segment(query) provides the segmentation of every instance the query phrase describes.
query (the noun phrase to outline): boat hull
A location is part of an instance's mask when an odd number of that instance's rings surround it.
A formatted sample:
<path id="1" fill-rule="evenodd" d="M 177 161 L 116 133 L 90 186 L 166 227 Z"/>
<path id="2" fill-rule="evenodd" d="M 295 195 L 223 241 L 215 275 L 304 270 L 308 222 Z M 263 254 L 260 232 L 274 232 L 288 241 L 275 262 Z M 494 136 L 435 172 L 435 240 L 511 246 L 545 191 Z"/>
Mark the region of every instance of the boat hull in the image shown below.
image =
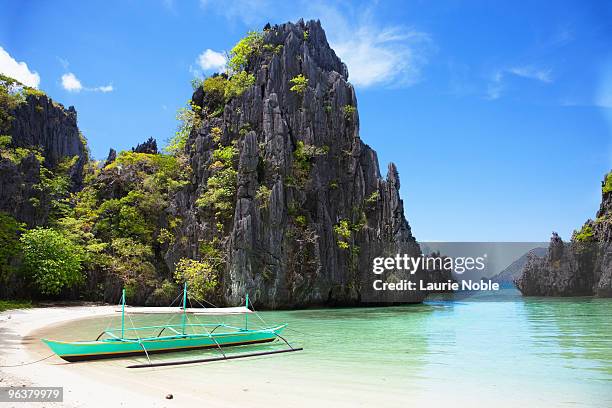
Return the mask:
<path id="1" fill-rule="evenodd" d="M 65 342 L 44 339 L 42 340 L 53 352 L 66 361 L 72 362 L 145 355 L 145 348 L 147 354 L 163 353 L 211 348 L 234 346 L 273 342 L 284 327 L 267 330 L 249 331 L 242 331 L 209 335 L 197 335 L 175 336 L 160 338 L 149 338 L 138 341 L 134 339 L 129 340 L 109 339 L 97 341 Z"/>

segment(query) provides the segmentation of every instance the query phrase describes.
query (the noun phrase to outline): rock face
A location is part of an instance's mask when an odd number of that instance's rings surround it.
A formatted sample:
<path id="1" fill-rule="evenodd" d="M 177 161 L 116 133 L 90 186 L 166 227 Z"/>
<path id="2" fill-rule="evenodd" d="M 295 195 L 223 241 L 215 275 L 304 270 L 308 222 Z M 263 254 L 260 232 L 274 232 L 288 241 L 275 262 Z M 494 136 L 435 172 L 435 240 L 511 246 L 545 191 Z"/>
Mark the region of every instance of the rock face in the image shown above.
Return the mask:
<path id="1" fill-rule="evenodd" d="M 589 220 L 585 223 L 580 231 L 575 232 L 570 242 L 566 243 L 554 232 L 551 239 L 547 255 L 544 257 L 530 256 L 521 276 L 516 281 L 516 285 L 525 296 L 588 296 L 595 295 L 603 297 L 612 297 L 612 189 L 605 187 L 610 181 L 610 173 L 602 185 L 602 202 L 595 221 Z"/>
<path id="2" fill-rule="evenodd" d="M 504 287 L 515 287 L 514 281 L 521 276 L 522 272 L 530 257 L 542 257 L 546 256 L 548 252 L 547 248 L 539 247 L 529 251 L 513 262 L 503 270 L 490 278 L 493 281 L 499 283 Z"/>
<path id="3" fill-rule="evenodd" d="M 50 169 L 56 168 L 63 160 L 78 156 L 75 163 L 67 170 L 71 182 L 70 188 L 74 191 L 82 187 L 83 177 L 83 168 L 88 160 L 86 146 L 77 126 L 77 113 L 73 107 L 66 108 L 44 95 L 27 95 L 24 102 L 19 104 L 11 113 L 14 119 L 10 123 L 11 148 L 38 149 L 44 160 L 41 165 L 33 153 L 29 154 L 18 162 L 12 161 L 4 158 L 0 160 L 0 209 L 31 226 L 45 224 L 49 210 L 41 201 L 39 184 L 41 166 Z M 38 200 L 38 205 L 34 205 L 32 198 Z"/>
<path id="4" fill-rule="evenodd" d="M 204 257 L 202 246 L 214 237 L 222 241 L 227 257 L 221 279 L 222 302 L 237 304 L 247 291 L 257 306 L 268 308 L 295 307 L 311 305 L 354 305 L 366 302 L 373 277 L 371 258 L 399 253 L 420 254 L 420 249 L 411 232 L 399 194 L 400 181 L 396 166 L 390 163 L 385 180 L 381 176 L 376 153 L 360 139 L 356 96 L 346 67 L 330 47 L 318 20 L 273 26 L 263 34 L 264 50 L 249 59 L 247 71 L 255 76 L 255 84 L 223 106 L 220 116 L 210 115 L 209 97 L 201 87 L 194 93 L 192 103 L 202 108 L 201 121 L 191 133 L 186 147 L 193 173 L 192 186 L 176 196 L 170 212 L 183 220 L 174 245 L 166 254 L 166 262 L 171 269 L 179 257 Z M 236 161 L 237 183 L 231 218 L 219 225 L 219 217 L 196 205 L 196 201 L 206 189 L 214 168 L 215 133 L 222 146 L 235 145 L 238 152 Z M 309 81 L 303 92 L 291 91 L 292 79 L 301 74 Z M 420 302 L 424 293 L 416 291 L 401 301 Z"/>

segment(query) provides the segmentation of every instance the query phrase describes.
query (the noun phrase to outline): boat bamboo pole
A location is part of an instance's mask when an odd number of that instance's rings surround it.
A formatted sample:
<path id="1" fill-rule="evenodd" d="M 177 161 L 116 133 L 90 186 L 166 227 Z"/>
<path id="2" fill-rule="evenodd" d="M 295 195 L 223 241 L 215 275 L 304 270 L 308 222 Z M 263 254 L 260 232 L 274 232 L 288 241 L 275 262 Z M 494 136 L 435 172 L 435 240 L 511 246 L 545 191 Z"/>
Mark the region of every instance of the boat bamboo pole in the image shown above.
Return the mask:
<path id="1" fill-rule="evenodd" d="M 245 313 L 245 330 L 248 330 L 248 313 Z M 246 295 L 246 299 L 245 304 L 246 302 L 246 307 L 248 310 L 249 306 L 249 296 L 247 292 Z"/>
<path id="2" fill-rule="evenodd" d="M 170 361 L 157 363 L 147 364 L 137 364 L 128 366 L 125 368 L 144 368 L 168 366 L 182 365 L 198 363 L 210 362 L 243 358 L 252 357 L 275 354 L 293 352 L 302 351 L 304 348 L 295 348 L 291 349 L 284 349 L 264 352 L 244 353 L 235 355 L 231 355 L 208 358 L 201 359 L 189 360 Z"/>
<path id="3" fill-rule="evenodd" d="M 186 305 L 187 299 L 187 282 L 184 283 L 183 302 L 183 307 L 182 326 L 182 334 L 185 335 L 186 321 L 186 313 L 187 303 Z"/>
<path id="4" fill-rule="evenodd" d="M 122 312 L 121 331 L 121 339 L 124 339 L 124 335 L 125 317 L 125 289 L 123 289 L 122 292 Z"/>

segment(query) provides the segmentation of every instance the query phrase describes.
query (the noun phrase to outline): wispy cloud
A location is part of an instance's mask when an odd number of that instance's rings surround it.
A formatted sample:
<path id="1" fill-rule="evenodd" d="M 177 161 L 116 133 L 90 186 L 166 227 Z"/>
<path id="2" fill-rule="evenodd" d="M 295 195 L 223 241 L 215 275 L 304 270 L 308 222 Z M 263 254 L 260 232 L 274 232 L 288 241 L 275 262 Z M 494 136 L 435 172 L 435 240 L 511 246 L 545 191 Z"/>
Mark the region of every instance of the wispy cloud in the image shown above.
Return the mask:
<path id="1" fill-rule="evenodd" d="M 40 81 L 40 75 L 35 71 L 30 70 L 25 62 L 18 62 L 2 47 L 0 47 L 0 73 L 4 74 L 17 80 L 29 87 L 38 88 Z"/>
<path id="2" fill-rule="evenodd" d="M 553 81 L 551 69 L 544 69 L 531 66 L 515 66 L 513 67 L 500 69 L 495 71 L 491 76 L 487 84 L 486 98 L 492 100 L 499 99 L 507 88 L 507 79 L 509 76 L 513 76 L 536 81 L 546 84 L 552 83 Z"/>
<path id="3" fill-rule="evenodd" d="M 379 85 L 408 86 L 413 85 L 421 80 L 421 70 L 428 61 L 424 49 L 431 45 L 431 38 L 425 33 L 403 27 L 379 27 L 372 23 L 363 23 L 357 26 L 351 35 L 332 35 L 332 46 L 349 69 L 351 83 L 359 87 L 369 87 Z"/>
<path id="4" fill-rule="evenodd" d="M 83 91 L 99 92 L 106 93 L 111 92 L 115 89 L 112 84 L 94 87 L 87 87 L 83 86 L 81 82 L 74 73 L 70 72 L 62 75 L 61 80 L 62 87 L 69 92 L 77 93 Z"/>
<path id="5" fill-rule="evenodd" d="M 530 66 L 519 66 L 517 67 L 513 67 L 507 70 L 508 73 L 524 78 L 531 79 L 546 83 L 550 83 L 553 81 L 551 76 L 552 70 L 548 69 L 540 69 Z"/>
<path id="6" fill-rule="evenodd" d="M 434 49 L 434 44 L 429 34 L 405 25 L 389 25 L 375 19 L 373 8 L 355 8 L 349 3 L 334 3 L 317 0 L 311 1 L 302 0 L 298 3 L 272 5 L 269 0 L 246 1 L 242 0 L 227 1 L 201 0 L 200 4 L 208 12 L 216 12 L 231 21 L 236 20 L 255 28 L 256 24 L 262 25 L 269 21 L 296 21 L 299 17 L 320 19 L 328 37 L 330 44 L 349 69 L 349 79 L 356 87 L 392 86 L 410 86 L 422 80 L 422 70 L 428 61 L 428 57 Z"/>

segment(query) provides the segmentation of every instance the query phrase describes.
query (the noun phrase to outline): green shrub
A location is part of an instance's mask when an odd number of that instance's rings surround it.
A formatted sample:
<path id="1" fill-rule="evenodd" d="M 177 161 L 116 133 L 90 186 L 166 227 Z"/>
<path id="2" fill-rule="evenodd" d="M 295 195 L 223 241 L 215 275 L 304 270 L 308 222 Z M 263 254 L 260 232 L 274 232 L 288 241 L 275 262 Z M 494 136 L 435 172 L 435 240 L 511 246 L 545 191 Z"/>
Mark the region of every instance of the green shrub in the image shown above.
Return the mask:
<path id="1" fill-rule="evenodd" d="M 294 85 L 290 87 L 290 91 L 295 92 L 302 95 L 308 86 L 308 78 L 301 74 L 299 74 L 290 80 L 290 83 Z"/>
<path id="2" fill-rule="evenodd" d="M 365 199 L 365 204 L 369 206 L 375 205 L 378 201 L 380 199 L 380 195 L 378 191 L 377 190 L 373 192 Z"/>
<path id="3" fill-rule="evenodd" d="M 602 192 L 605 194 L 611 192 L 612 192 L 612 172 L 611 172 L 606 175 L 604 183 L 602 188 Z"/>
<path id="4" fill-rule="evenodd" d="M 217 285 L 217 277 L 211 264 L 206 261 L 198 261 L 193 259 L 183 258 L 176 263 L 174 276 L 176 282 L 180 284 L 186 282 L 188 285 L 188 294 L 190 298 L 200 301 L 204 300 L 208 295 L 212 293 Z"/>
<path id="5" fill-rule="evenodd" d="M 25 232 L 20 239 L 23 249 L 24 267 L 33 284 L 40 293 L 46 295 L 58 295 L 62 289 L 72 286 L 82 281 L 82 249 L 74 244 L 57 231 L 46 228 L 37 228 Z"/>
<path id="6" fill-rule="evenodd" d="M 186 147 L 186 143 L 192 130 L 201 126 L 201 119 L 200 114 L 202 108 L 192 103 L 187 106 L 178 110 L 176 118 L 179 122 L 177 130 L 174 137 L 169 140 L 167 145 L 164 150 L 170 154 L 177 155 L 184 153 Z"/>
<path id="7" fill-rule="evenodd" d="M 351 120 L 356 111 L 356 107 L 355 107 L 351 105 L 344 105 L 343 108 L 344 116 L 346 120 Z"/>
<path id="8" fill-rule="evenodd" d="M 281 53 L 283 48 L 283 44 L 276 45 L 276 46 L 272 44 L 264 44 L 263 47 L 263 49 L 267 51 L 272 52 L 275 54 L 279 54 Z"/>
<path id="9" fill-rule="evenodd" d="M 21 247 L 19 239 L 19 234 L 23 231 L 25 226 L 7 213 L 0 211 L 0 284 L 6 284 L 6 280 L 13 274 L 14 270 L 11 264 L 14 257 L 15 257 L 20 253 Z"/>
<path id="10" fill-rule="evenodd" d="M 594 233 L 592 228 L 590 224 L 585 224 L 581 229 L 581 230 L 574 233 L 574 240 L 578 242 L 590 242 L 594 241 Z"/>
<path id="11" fill-rule="evenodd" d="M 237 172 L 233 165 L 238 153 L 235 143 L 229 146 L 222 146 L 220 143 L 217 148 L 213 151 L 212 163 L 209 168 L 213 171 L 213 175 L 210 176 L 207 181 L 207 188 L 196 201 L 196 206 L 203 208 L 209 208 L 214 210 L 217 217 L 223 220 L 231 218 L 233 215 L 234 202 L 237 185 Z"/>
<path id="12" fill-rule="evenodd" d="M 0 312 L 7 311 L 5 310 L 24 309 L 31 308 L 33 303 L 29 300 L 0 300 Z"/>
<path id="13" fill-rule="evenodd" d="M 260 185 L 258 189 L 255 197 L 256 199 L 259 203 L 259 207 L 262 208 L 267 208 L 269 203 L 269 201 L 271 194 L 271 189 L 264 185 Z"/>
<path id="14" fill-rule="evenodd" d="M 226 101 L 225 96 L 228 80 L 224 77 L 220 75 L 216 75 L 207 78 L 203 81 L 202 85 L 205 97 L 205 101 L 208 107 L 213 111 L 223 107 Z"/>
<path id="15" fill-rule="evenodd" d="M 248 73 L 245 71 L 240 71 L 230 77 L 227 83 L 225 90 L 225 100 L 228 101 L 233 98 L 241 95 L 250 87 L 255 84 L 255 78 L 253 74 Z"/>
<path id="16" fill-rule="evenodd" d="M 263 33 L 251 31 L 232 48 L 229 54 L 228 66 L 233 73 L 245 70 L 247 67 L 249 58 L 253 55 L 257 54 L 261 51 L 263 44 Z"/>
<path id="17" fill-rule="evenodd" d="M 350 223 L 347 219 L 342 219 L 339 223 L 335 224 L 333 228 L 334 231 L 338 237 L 337 242 L 338 247 L 342 249 L 348 249 L 350 245 L 348 241 L 350 240 L 352 232 Z"/>
<path id="18" fill-rule="evenodd" d="M 306 216 L 302 215 L 299 215 L 295 217 L 295 223 L 299 226 L 303 228 L 306 227 L 307 223 L 307 219 Z"/>

